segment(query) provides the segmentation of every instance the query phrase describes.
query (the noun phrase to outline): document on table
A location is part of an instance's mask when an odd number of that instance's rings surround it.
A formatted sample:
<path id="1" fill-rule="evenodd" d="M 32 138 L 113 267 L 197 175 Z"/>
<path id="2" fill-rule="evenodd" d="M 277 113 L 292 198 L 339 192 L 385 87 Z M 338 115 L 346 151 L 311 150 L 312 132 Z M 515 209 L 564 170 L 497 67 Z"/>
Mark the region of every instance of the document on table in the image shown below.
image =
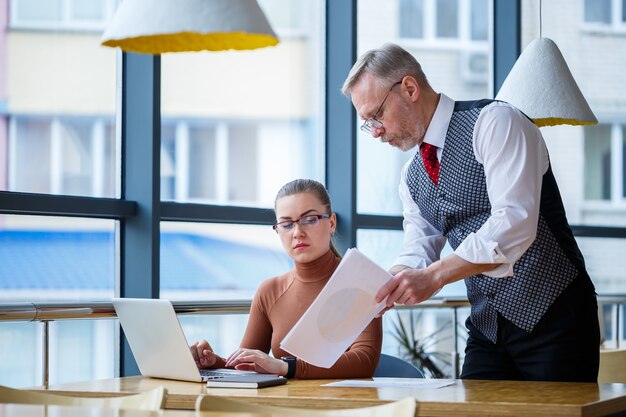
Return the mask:
<path id="1" fill-rule="evenodd" d="M 455 384 L 457 380 L 448 379 L 396 378 L 377 378 L 375 377 L 373 381 L 369 380 L 347 380 L 325 384 L 321 386 L 342 387 L 360 387 L 383 388 L 389 387 L 400 388 L 436 389 Z"/>
<path id="2" fill-rule="evenodd" d="M 282 349 L 307 362 L 320 367 L 330 368 L 385 306 L 385 300 L 376 304 L 375 296 L 378 291 L 393 276 L 356 249 L 349 249 L 326 285 L 305 313 L 281 342 Z"/>

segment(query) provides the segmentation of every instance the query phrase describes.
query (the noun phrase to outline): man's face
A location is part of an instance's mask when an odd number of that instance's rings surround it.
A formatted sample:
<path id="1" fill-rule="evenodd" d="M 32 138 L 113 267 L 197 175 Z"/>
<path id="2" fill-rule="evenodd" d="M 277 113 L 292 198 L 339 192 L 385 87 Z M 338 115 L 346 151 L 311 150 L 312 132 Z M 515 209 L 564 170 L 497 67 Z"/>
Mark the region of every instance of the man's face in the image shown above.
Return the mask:
<path id="1" fill-rule="evenodd" d="M 412 109 L 411 102 L 402 83 L 388 85 L 381 82 L 369 73 L 365 72 L 352 89 L 351 99 L 359 117 L 367 123 L 371 129 L 371 135 L 375 138 L 380 138 L 381 142 L 386 143 L 403 151 L 407 151 L 417 145 L 423 136 L 424 132 L 423 124 L 419 118 L 418 114 Z"/>

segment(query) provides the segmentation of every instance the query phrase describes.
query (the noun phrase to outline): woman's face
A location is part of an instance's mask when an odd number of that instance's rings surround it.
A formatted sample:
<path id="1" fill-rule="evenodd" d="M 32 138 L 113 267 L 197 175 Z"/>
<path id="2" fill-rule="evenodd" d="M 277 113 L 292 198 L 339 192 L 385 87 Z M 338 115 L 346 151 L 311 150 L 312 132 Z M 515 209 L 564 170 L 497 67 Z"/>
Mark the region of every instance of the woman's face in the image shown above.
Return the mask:
<path id="1" fill-rule="evenodd" d="M 334 213 L 328 219 L 320 219 L 316 224 L 304 225 L 294 222 L 292 230 L 284 230 L 280 226 L 277 230 L 285 251 L 296 262 L 303 263 L 315 260 L 324 254 L 329 250 L 331 238 L 336 226 L 336 217 Z M 295 221 L 306 216 L 327 214 L 327 209 L 313 193 L 300 193 L 280 198 L 276 203 L 275 211 L 277 218 L 277 223 L 287 221 Z"/>

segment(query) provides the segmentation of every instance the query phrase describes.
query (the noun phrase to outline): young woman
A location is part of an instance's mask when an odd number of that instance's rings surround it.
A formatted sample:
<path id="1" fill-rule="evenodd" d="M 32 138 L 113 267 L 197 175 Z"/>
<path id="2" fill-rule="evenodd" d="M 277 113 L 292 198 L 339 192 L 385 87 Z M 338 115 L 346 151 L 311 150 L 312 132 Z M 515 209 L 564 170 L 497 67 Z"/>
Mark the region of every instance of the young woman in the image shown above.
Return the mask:
<path id="1" fill-rule="evenodd" d="M 292 358 L 280 348 L 279 344 L 316 298 L 340 262 L 340 256 L 332 242 L 337 220 L 332 210 L 329 195 L 324 186 L 315 180 L 299 179 L 282 186 L 275 199 L 275 211 L 277 222 L 274 226 L 286 252 L 295 261 L 295 269 L 284 274 L 264 281 L 260 286 L 252 302 L 248 325 L 239 348 L 226 359 L 215 354 L 206 340 L 191 345 L 191 350 L 199 368 L 232 368 L 299 378 L 347 378 L 372 377 L 380 357 L 382 338 L 381 318 L 374 319 L 332 367 L 328 369 L 317 367 L 297 358 Z M 271 348 L 273 357 L 268 354 Z"/>

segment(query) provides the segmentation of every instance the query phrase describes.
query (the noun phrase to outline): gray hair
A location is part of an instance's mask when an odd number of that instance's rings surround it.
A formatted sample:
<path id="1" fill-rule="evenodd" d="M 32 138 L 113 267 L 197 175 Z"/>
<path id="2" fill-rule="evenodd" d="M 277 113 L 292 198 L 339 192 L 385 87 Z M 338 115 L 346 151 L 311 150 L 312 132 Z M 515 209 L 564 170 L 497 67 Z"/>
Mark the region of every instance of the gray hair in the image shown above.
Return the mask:
<path id="1" fill-rule="evenodd" d="M 324 185 L 317 181 L 310 179 L 296 179 L 284 185 L 278 192 L 276 196 L 274 205 L 275 209 L 279 199 L 296 194 L 309 193 L 315 195 L 325 208 L 328 214 L 333 214 L 331 203 L 330 196 Z M 330 246 L 331 251 L 338 257 L 341 258 L 341 255 L 331 239 Z"/>
<path id="2" fill-rule="evenodd" d="M 430 88 L 430 85 L 418 61 L 407 51 L 398 45 L 391 43 L 385 43 L 382 47 L 370 50 L 361 55 L 350 71 L 350 72 L 341 89 L 343 95 L 350 97 L 352 89 L 366 71 L 371 73 L 383 85 L 393 84 L 408 75 L 414 77 L 422 88 Z"/>

